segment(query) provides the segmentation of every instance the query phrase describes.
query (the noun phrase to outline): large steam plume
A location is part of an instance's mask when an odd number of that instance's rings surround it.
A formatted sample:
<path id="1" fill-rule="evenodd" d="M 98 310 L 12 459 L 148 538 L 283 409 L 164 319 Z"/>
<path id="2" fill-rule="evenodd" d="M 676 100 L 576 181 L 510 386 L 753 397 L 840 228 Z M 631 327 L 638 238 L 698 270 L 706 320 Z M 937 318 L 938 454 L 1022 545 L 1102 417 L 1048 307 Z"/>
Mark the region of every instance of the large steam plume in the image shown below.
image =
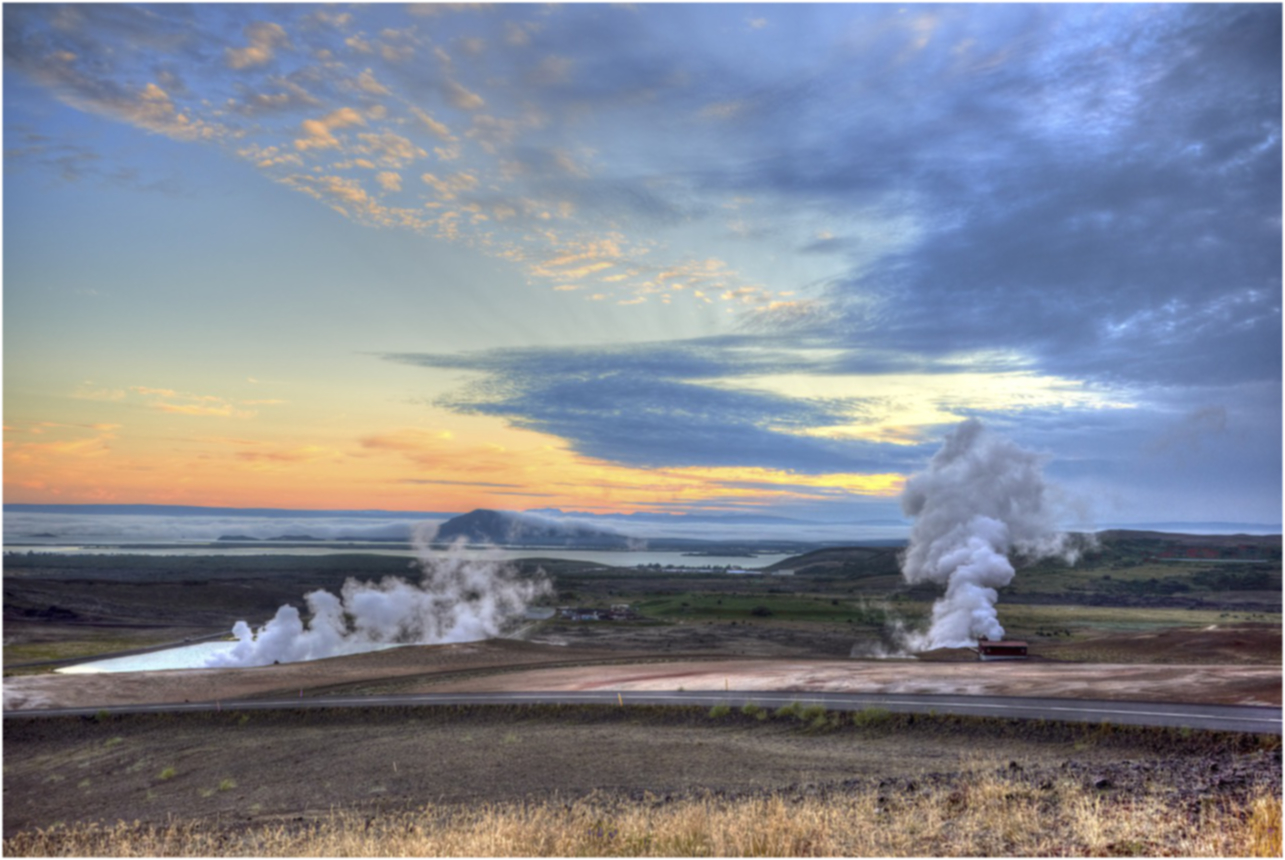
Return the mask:
<path id="1" fill-rule="evenodd" d="M 206 667 L 245 667 L 311 660 L 372 650 L 394 644 L 436 644 L 474 641 L 498 636 L 510 622 L 522 616 L 529 603 L 552 588 L 543 574 L 533 579 L 521 578 L 515 566 L 466 552 L 461 542 L 443 556 L 433 556 L 428 548 L 437 526 L 429 526 L 414 533 L 418 559 L 411 564 L 422 572 L 418 586 L 399 577 L 386 577 L 378 583 L 347 579 L 339 597 L 322 589 L 304 595 L 311 620 L 306 625 L 296 607 L 282 605 L 273 618 L 256 631 L 243 619 L 232 628 L 239 642 L 232 648 L 208 658 Z"/>
<path id="2" fill-rule="evenodd" d="M 1005 635 L 996 615 L 997 590 L 1009 584 L 1015 573 L 1007 554 L 1014 550 L 1029 558 L 1059 555 L 1073 562 L 1077 553 L 1066 535 L 1056 529 L 1050 504 L 1050 491 L 1043 478 L 1041 457 L 990 431 L 974 418 L 958 425 L 946 438 L 943 447 L 933 456 L 926 471 L 912 476 L 907 482 L 901 499 L 904 512 L 915 519 L 902 564 L 903 575 L 910 584 L 929 581 L 946 585 L 946 594 L 935 602 L 929 631 L 907 637 L 912 650 L 973 646 L 981 635 L 996 641 Z"/>

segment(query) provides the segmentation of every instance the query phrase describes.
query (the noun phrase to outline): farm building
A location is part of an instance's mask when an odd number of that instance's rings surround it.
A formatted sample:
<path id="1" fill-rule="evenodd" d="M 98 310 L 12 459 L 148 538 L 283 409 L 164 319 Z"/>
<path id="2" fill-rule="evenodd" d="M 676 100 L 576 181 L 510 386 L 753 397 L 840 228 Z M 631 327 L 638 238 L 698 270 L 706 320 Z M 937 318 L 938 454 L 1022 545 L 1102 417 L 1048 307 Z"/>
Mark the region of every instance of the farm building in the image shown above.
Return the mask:
<path id="1" fill-rule="evenodd" d="M 978 643 L 978 652 L 979 660 L 985 661 L 1004 660 L 1013 660 L 1028 659 L 1028 643 L 1024 641 L 1008 640 L 991 641 L 982 636 Z"/>

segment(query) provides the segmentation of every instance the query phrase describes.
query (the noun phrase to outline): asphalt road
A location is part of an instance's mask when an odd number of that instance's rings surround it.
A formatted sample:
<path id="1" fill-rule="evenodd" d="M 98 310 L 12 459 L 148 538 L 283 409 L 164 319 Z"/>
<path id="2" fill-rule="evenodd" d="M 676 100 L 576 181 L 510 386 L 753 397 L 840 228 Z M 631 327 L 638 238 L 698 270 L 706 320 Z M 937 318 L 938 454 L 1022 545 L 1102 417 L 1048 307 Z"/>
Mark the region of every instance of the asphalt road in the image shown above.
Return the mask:
<path id="1" fill-rule="evenodd" d="M 1025 697 L 816 692 L 714 691 L 647 692 L 583 691 L 579 692 L 532 692 L 437 694 L 235 700 L 214 702 L 120 706 L 96 708 L 28 709 L 3 712 L 4 719 L 25 719 L 58 716 L 91 716 L 101 712 L 120 714 L 226 710 L 239 711 L 290 708 L 549 704 L 662 705 L 710 707 L 721 703 L 736 708 L 748 702 L 773 709 L 796 701 L 805 706 L 819 703 L 829 710 L 852 711 L 877 707 L 896 712 L 941 714 L 1187 728 L 1269 734 L 1282 734 L 1282 708 L 1116 701 L 1042 697 Z"/>

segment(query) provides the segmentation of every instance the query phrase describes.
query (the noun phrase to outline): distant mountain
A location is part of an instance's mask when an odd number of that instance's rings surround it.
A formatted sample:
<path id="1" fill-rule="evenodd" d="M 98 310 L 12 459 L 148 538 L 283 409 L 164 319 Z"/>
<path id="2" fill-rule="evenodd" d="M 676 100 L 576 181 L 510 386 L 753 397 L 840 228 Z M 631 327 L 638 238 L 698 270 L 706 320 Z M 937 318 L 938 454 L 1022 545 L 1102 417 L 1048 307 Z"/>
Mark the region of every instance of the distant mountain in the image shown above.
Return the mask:
<path id="1" fill-rule="evenodd" d="M 632 543 L 628 537 L 606 529 L 597 529 L 581 525 L 563 523 L 525 513 L 479 509 L 447 521 L 440 526 L 435 538 L 435 542 L 448 542 L 463 538 L 468 542 L 504 545 L 548 546 L 594 548 L 626 548 Z"/>

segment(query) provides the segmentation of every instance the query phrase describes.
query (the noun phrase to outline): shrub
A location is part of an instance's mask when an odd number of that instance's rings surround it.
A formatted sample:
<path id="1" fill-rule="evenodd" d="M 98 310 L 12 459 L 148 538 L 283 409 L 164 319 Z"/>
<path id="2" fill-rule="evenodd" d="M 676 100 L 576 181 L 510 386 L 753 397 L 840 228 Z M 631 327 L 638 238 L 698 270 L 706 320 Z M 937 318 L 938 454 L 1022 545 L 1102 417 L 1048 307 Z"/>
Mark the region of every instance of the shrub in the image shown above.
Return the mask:
<path id="1" fill-rule="evenodd" d="M 740 710 L 743 715 L 757 718 L 761 718 L 761 714 L 765 713 L 765 709 L 751 702 L 746 702 Z"/>
<path id="2" fill-rule="evenodd" d="M 161 780 L 168 780 L 172 778 L 177 774 L 173 767 L 166 767 L 159 773 L 158 778 Z"/>
<path id="3" fill-rule="evenodd" d="M 731 713 L 731 708 L 727 704 L 721 703 L 712 707 L 709 713 L 710 718 L 721 718 L 726 716 Z"/>
<path id="4" fill-rule="evenodd" d="M 858 711 L 853 714 L 853 724 L 862 728 L 877 726 L 888 723 L 892 718 L 891 712 L 882 708 L 873 707 L 863 709 Z"/>
<path id="5" fill-rule="evenodd" d="M 775 711 L 774 716 L 778 718 L 796 718 L 800 715 L 801 705 L 796 702 L 792 702 L 779 708 Z"/>
<path id="6" fill-rule="evenodd" d="M 820 704 L 814 704 L 805 707 L 797 714 L 798 718 L 804 721 L 815 722 L 819 720 L 824 720 L 827 714 L 826 708 Z"/>

